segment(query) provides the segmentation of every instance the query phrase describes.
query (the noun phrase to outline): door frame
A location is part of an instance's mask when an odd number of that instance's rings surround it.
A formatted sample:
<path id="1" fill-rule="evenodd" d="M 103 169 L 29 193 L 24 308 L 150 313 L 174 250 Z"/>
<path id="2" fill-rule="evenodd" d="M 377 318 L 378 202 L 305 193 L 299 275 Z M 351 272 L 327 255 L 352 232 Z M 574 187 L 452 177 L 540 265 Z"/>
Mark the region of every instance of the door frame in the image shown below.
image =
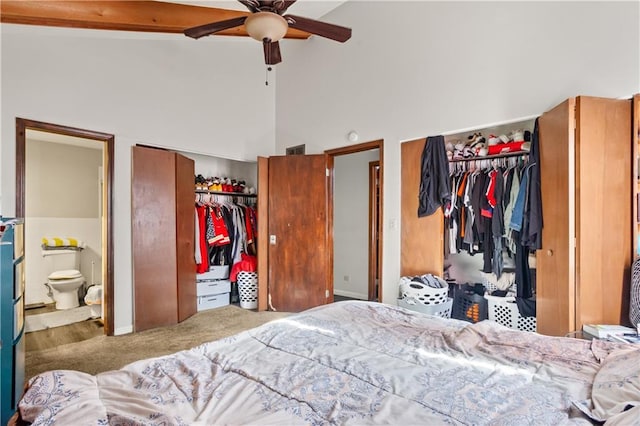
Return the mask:
<path id="1" fill-rule="evenodd" d="M 113 262 L 113 208 L 112 198 L 114 159 L 114 135 L 105 133 L 54 124 L 16 117 L 16 217 L 24 217 L 25 213 L 26 149 L 26 130 L 30 129 L 69 136 L 101 141 L 105 144 L 103 154 L 106 163 L 104 172 L 104 200 L 103 211 L 106 222 L 104 232 L 104 239 L 102 243 L 107 248 L 102 252 L 106 258 L 103 269 L 104 303 L 103 315 L 105 335 L 113 335 L 114 331 Z"/>
<path id="2" fill-rule="evenodd" d="M 384 153 L 383 149 L 384 141 L 382 139 L 323 151 L 327 159 L 328 191 L 327 240 L 329 258 L 327 264 L 327 288 L 330 292 L 331 299 L 333 299 L 333 291 L 334 245 L 334 240 L 333 236 L 334 230 L 333 216 L 334 208 L 334 192 L 333 192 L 335 176 L 335 157 L 338 156 L 352 154 L 375 149 L 379 149 L 379 186 L 380 190 L 379 199 L 379 224 L 383 224 L 383 207 L 384 203 L 383 190 L 383 178 L 384 174 L 383 161 Z M 382 269 L 383 237 L 382 226 L 379 226 L 378 233 L 378 268 L 377 273 L 378 277 L 382 277 Z M 379 298 L 383 294 L 382 287 L 382 281 L 380 278 L 378 286 L 378 292 Z M 372 238 L 369 238 L 369 250 L 371 250 Z M 369 278 L 373 275 L 370 271 Z M 371 222 L 368 228 L 371 229 Z M 369 220 L 371 221 L 371 217 L 369 214 Z"/>
<path id="3" fill-rule="evenodd" d="M 368 299 L 371 301 L 380 301 L 380 293 L 379 288 L 376 288 L 376 278 L 380 282 L 379 270 L 380 260 L 380 255 L 379 237 L 381 230 L 381 223 L 380 219 L 381 209 L 379 196 L 381 189 L 379 175 L 380 177 L 380 160 L 369 162 L 369 240 L 369 250 L 368 257 L 369 261 L 368 268 Z"/>

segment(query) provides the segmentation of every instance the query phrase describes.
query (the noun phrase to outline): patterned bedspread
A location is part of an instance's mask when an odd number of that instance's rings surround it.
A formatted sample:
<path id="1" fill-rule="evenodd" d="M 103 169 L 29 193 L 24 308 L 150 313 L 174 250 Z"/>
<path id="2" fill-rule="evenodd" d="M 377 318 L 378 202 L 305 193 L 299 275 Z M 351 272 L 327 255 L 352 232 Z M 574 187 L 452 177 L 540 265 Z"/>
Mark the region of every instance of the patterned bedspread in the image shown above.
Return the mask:
<path id="1" fill-rule="evenodd" d="M 120 425 L 305 424 L 440 424 L 545 425 L 589 423 L 571 404 L 577 400 L 589 408 L 593 381 L 603 360 L 618 346 L 602 342 L 550 337 L 508 329 L 489 321 L 474 324 L 428 316 L 388 305 L 365 302 L 340 302 L 312 309 L 227 338 L 167 356 L 139 361 L 120 369 L 92 376 L 81 372 L 61 370 L 47 372 L 31 379 L 29 389 L 19 404 L 22 419 L 37 424 L 88 425 L 116 424 Z"/>

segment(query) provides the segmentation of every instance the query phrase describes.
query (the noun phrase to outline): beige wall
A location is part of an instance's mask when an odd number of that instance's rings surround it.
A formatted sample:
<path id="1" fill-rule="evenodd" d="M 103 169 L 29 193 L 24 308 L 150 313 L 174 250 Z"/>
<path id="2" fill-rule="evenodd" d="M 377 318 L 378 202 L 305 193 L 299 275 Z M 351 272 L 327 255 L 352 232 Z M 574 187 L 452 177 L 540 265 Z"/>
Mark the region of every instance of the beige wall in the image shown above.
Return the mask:
<path id="1" fill-rule="evenodd" d="M 86 218 L 94 218 L 99 217 L 99 189 L 98 171 L 102 163 L 102 151 L 98 150 L 70 145 L 27 139 L 26 144 L 26 200 L 25 205 L 27 217 Z"/>

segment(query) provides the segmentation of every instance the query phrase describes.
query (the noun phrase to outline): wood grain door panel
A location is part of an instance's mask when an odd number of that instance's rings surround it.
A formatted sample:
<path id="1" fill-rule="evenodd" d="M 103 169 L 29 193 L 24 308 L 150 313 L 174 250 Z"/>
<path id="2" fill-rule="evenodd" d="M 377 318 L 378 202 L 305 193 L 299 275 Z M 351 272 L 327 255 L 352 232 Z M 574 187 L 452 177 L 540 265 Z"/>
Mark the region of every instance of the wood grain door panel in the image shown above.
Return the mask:
<path id="1" fill-rule="evenodd" d="M 575 230 L 575 214 L 574 191 L 575 186 L 574 165 L 574 121 L 575 99 L 571 98 L 539 117 L 539 134 L 541 173 L 541 188 L 544 225 L 542 232 L 542 249 L 537 251 L 536 272 L 537 330 L 542 334 L 561 336 L 576 329 L 575 322 L 575 252 L 574 248 Z"/>
<path id="2" fill-rule="evenodd" d="M 194 202 L 194 185 L 195 165 L 193 160 L 176 153 L 176 163 L 176 248 L 178 307 L 178 322 L 183 321 L 197 312 L 196 275 L 195 252 L 195 225 Z"/>
<path id="3" fill-rule="evenodd" d="M 175 196 L 176 180 L 175 176 L 176 162 L 174 153 L 162 150 L 136 146 L 132 148 L 133 159 L 132 164 L 132 240 L 134 304 L 134 332 L 161 326 L 177 324 L 178 314 L 176 283 L 176 201 Z"/>
<path id="4" fill-rule="evenodd" d="M 576 267 L 579 272 L 576 292 L 577 330 L 585 323 L 619 324 L 628 322 L 628 302 L 631 260 L 631 207 L 632 191 L 631 182 L 632 148 L 630 136 L 631 124 L 631 101 L 590 97 L 578 97 L 576 104 L 576 171 L 577 175 L 576 186 L 577 250 Z"/>
<path id="5" fill-rule="evenodd" d="M 269 159 L 266 157 L 258 157 L 258 203 L 257 207 L 258 235 L 257 251 L 258 273 L 258 311 L 263 311 L 268 309 L 268 279 L 269 273 L 268 252 L 269 202 Z"/>
<path id="6" fill-rule="evenodd" d="M 328 259 L 327 244 L 327 195 L 326 162 L 324 155 L 293 155 L 269 157 L 269 237 L 275 236 L 276 244 L 269 244 L 268 254 L 269 272 L 269 293 L 271 305 L 277 311 L 296 312 L 327 303 L 326 294 L 326 279 Z"/>
<path id="7" fill-rule="evenodd" d="M 418 218 L 419 192 L 421 177 L 421 157 L 426 142 L 425 138 L 414 141 L 401 143 L 401 268 L 400 272 L 401 276 L 419 275 L 431 273 L 442 277 L 444 266 L 444 250 L 443 246 L 444 224 L 443 213 L 441 207 L 433 215 Z"/>

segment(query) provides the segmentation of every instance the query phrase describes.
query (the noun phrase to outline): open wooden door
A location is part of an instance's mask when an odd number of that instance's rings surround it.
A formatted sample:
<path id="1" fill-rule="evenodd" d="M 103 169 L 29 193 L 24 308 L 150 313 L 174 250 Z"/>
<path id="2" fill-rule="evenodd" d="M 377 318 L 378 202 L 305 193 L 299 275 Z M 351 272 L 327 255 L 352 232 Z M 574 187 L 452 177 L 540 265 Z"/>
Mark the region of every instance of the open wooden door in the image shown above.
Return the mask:
<path id="1" fill-rule="evenodd" d="M 539 117 L 540 174 L 544 225 L 542 232 L 542 249 L 536 252 L 536 303 L 537 331 L 542 334 L 561 336 L 576 329 L 575 319 L 576 299 L 575 276 L 576 262 L 574 245 L 575 239 L 575 138 L 574 133 L 575 99 L 571 98 Z"/>
<path id="2" fill-rule="evenodd" d="M 268 206 L 265 213 L 265 200 L 258 206 L 260 248 L 268 244 L 266 260 L 262 250 L 258 252 L 259 269 L 264 275 L 265 261 L 268 266 L 268 300 L 269 308 L 277 311 L 296 312 L 327 303 L 327 297 L 333 293 L 327 278 L 328 270 L 327 217 L 327 190 L 326 161 L 324 155 L 271 156 L 265 165 L 265 159 L 259 159 L 259 193 L 263 194 L 264 189 L 268 187 Z M 259 288 L 262 292 L 265 287 L 264 281 L 260 280 Z"/>
<path id="3" fill-rule="evenodd" d="M 632 206 L 632 149 L 631 142 L 632 116 L 631 100 L 579 96 L 576 101 L 576 214 L 576 267 L 577 273 L 576 298 L 576 329 L 581 329 L 583 324 L 627 324 L 629 307 L 632 234 L 630 230 Z"/>
<path id="4" fill-rule="evenodd" d="M 196 313 L 196 297 L 194 243 L 194 197 L 193 186 L 194 164 L 192 160 L 170 151 L 134 145 L 132 155 L 132 245 L 134 292 L 134 332 L 157 327 L 173 325 Z"/>
<path id="5" fill-rule="evenodd" d="M 195 249 L 195 223 L 193 219 L 194 213 L 194 192 L 193 179 L 195 172 L 195 164 L 193 160 L 175 152 L 176 162 L 176 250 L 178 305 L 178 322 L 182 322 L 197 313 L 196 268 L 194 253 Z"/>
<path id="6" fill-rule="evenodd" d="M 401 276 L 419 275 L 431 273 L 442 277 L 444 266 L 444 218 L 442 208 L 440 208 L 432 215 L 420 218 L 418 217 L 419 193 L 421 177 L 421 157 L 427 140 L 422 139 L 401 144 L 401 268 L 400 272 Z"/>

